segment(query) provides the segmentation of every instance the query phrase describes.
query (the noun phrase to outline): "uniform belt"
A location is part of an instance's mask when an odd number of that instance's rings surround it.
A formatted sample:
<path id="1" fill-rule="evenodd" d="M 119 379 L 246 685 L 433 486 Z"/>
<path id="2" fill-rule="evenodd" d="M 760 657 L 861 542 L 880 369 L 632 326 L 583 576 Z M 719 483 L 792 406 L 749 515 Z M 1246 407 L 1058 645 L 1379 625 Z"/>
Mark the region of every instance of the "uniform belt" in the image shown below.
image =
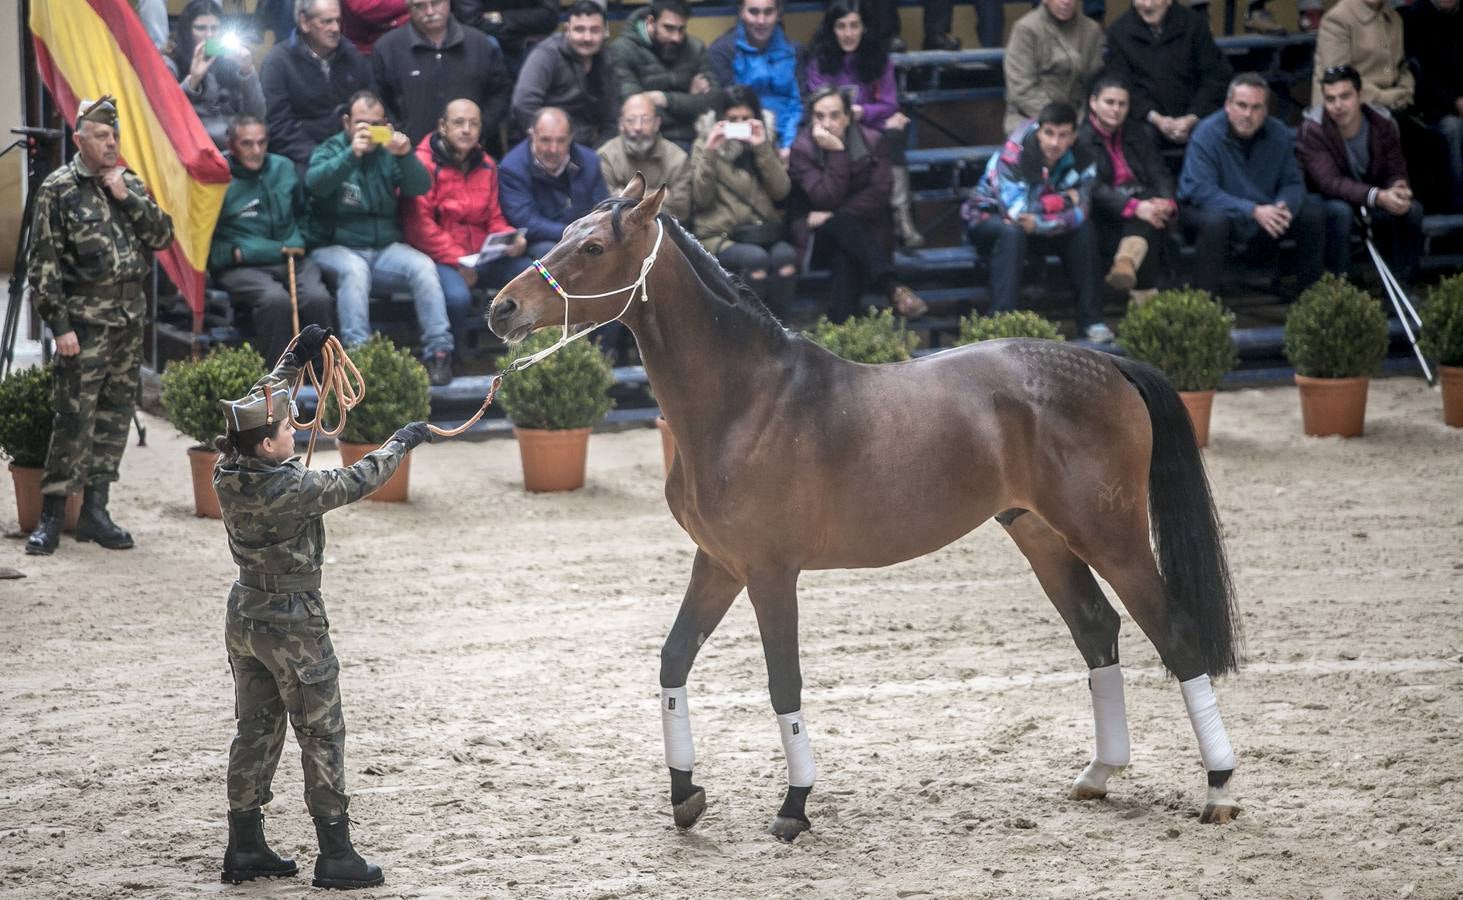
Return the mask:
<path id="1" fill-rule="evenodd" d="M 71 283 L 63 286 L 63 293 L 70 296 L 91 297 L 103 299 L 133 299 L 142 288 L 142 281 L 130 281 L 109 284 L 93 283 Z"/>
<path id="2" fill-rule="evenodd" d="M 321 575 L 319 571 L 296 574 L 278 574 L 262 573 L 240 568 L 238 582 L 245 586 L 274 593 L 293 593 L 317 590 L 321 582 Z"/>

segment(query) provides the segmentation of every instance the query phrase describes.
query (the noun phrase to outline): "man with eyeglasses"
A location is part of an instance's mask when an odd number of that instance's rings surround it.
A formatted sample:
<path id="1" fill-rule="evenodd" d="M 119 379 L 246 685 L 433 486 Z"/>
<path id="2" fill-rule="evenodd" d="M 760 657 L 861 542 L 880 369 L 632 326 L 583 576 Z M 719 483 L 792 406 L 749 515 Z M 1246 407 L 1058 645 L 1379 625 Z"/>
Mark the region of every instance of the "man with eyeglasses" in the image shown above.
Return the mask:
<path id="1" fill-rule="evenodd" d="M 695 137 L 696 118 L 718 104 L 720 95 L 717 83 L 710 73 L 705 44 L 686 32 L 691 13 L 686 0 L 653 0 L 649 6 L 632 14 L 612 48 L 618 72 L 621 100 L 644 92 L 652 100 L 662 124 L 661 135 L 687 151 Z"/>
<path id="2" fill-rule="evenodd" d="M 339 131 L 340 106 L 357 91 L 372 88 L 373 78 L 369 61 L 347 40 L 342 40 L 340 0 L 296 0 L 295 32 L 274 45 L 261 67 L 261 81 L 266 103 L 266 118 L 272 151 L 295 162 L 298 175 L 302 180 L 314 149 Z"/>
<path id="3" fill-rule="evenodd" d="M 1410 282 L 1421 254 L 1423 207 L 1413 198 L 1397 125 L 1384 108 L 1362 103 L 1363 79 L 1354 67 L 1342 64 L 1323 72 L 1321 105 L 1307 111 L 1299 129 L 1297 152 L 1310 189 L 1320 195 L 1326 212 L 1327 245 L 1337 251 L 1327 268 L 1344 275 L 1348 267 L 1350 236 L 1359 209 L 1375 222 L 1380 248 L 1402 285 Z"/>
<path id="4" fill-rule="evenodd" d="M 690 213 L 690 167 L 688 154 L 661 134 L 661 120 L 652 97 L 642 93 L 627 98 L 621 108 L 619 135 L 603 144 L 598 150 L 607 189 L 612 194 L 617 194 L 624 189 L 638 172 L 642 172 L 646 185 L 657 186 L 663 183 L 671 188 L 662 208 L 688 224 Z"/>
<path id="5" fill-rule="evenodd" d="M 772 113 L 779 156 L 786 162 L 803 114 L 798 75 L 803 48 L 787 36 L 781 24 L 782 0 L 738 0 L 738 23 L 713 42 L 707 52 L 712 76 L 718 85 L 742 84 L 752 88 L 757 95 L 764 111 Z"/>
<path id="6" fill-rule="evenodd" d="M 615 111 L 619 93 L 615 66 L 605 47 L 607 26 L 604 8 L 593 0 L 577 0 L 569 10 L 565 30 L 539 43 L 530 53 L 520 73 L 512 94 L 512 117 L 519 134 L 525 132 L 541 109 L 554 106 L 568 114 L 574 125 L 573 141 L 594 148 L 615 133 L 616 123 Z"/>
<path id="7" fill-rule="evenodd" d="M 511 85 L 500 48 L 493 39 L 479 31 L 465 27 L 450 16 L 450 0 L 408 0 L 409 21 L 378 41 L 372 60 L 375 81 L 389 114 L 415 145 L 436 129 L 440 112 L 453 99 L 471 99 L 481 110 L 481 129 L 499 154 L 498 128 L 506 116 Z"/>
<path id="8" fill-rule="evenodd" d="M 574 129 L 571 118 L 557 107 L 543 107 L 532 121 L 528 136 L 505 156 L 500 167 L 500 197 L 503 211 L 511 225 L 526 230 L 528 259 L 544 256 L 561 238 L 568 225 L 585 214 L 608 195 L 601 171 L 600 160 L 594 150 L 573 140 Z"/>

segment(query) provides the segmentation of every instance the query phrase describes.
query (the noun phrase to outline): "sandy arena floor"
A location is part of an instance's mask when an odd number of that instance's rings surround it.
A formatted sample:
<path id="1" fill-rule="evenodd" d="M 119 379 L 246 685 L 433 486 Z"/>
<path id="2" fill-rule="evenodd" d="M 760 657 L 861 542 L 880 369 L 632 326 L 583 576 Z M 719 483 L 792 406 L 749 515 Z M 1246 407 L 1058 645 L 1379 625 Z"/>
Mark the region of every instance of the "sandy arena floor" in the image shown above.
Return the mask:
<path id="1" fill-rule="evenodd" d="M 1293 388 L 1222 393 L 1208 455 L 1248 634 L 1248 667 L 1219 683 L 1219 700 L 1241 763 L 1234 782 L 1245 813 L 1226 828 L 1199 825 L 1204 776 L 1176 683 L 1162 678 L 1153 649 L 1125 617 L 1123 646 L 1135 759 L 1105 802 L 1071 803 L 1065 789 L 1090 756 L 1092 725 L 1080 656 L 1015 548 L 993 524 L 927 558 L 880 571 L 808 572 L 801 581 L 804 694 L 820 776 L 808 808 L 816 830 L 787 847 L 765 835 L 786 778 L 753 616 L 743 598 L 703 651 L 689 686 L 699 768 L 710 808 L 693 832 L 678 834 L 671 821 L 656 702 L 659 646 L 676 612 L 692 549 L 665 509 L 657 434 L 651 429 L 592 438 L 588 488 L 572 495 L 525 495 L 512 441 L 437 444 L 417 450 L 409 506 L 363 503 L 330 515 L 325 594 L 341 659 L 356 844 L 388 873 L 374 897 L 950 897 L 1157 897 L 1438 898 L 1463 896 L 1463 433 L 1442 426 L 1439 396 L 1416 379 L 1374 381 L 1365 439 L 1304 439 Z M 298 856 L 305 878 L 234 888 L 217 883 L 226 830 L 223 782 L 232 722 L 231 679 L 222 646 L 222 608 L 232 571 L 220 522 L 193 518 L 182 436 L 149 419 L 149 447 L 129 450 L 112 509 L 140 544 L 125 554 L 65 540 L 53 559 L 26 558 L 17 539 L 0 542 L 0 562 L 30 576 L 0 583 L 0 898 L 308 896 L 315 837 L 302 804 L 298 752 L 287 743 L 267 826 L 276 848 Z M 0 527 L 15 527 L 9 479 L 0 488 Z"/>

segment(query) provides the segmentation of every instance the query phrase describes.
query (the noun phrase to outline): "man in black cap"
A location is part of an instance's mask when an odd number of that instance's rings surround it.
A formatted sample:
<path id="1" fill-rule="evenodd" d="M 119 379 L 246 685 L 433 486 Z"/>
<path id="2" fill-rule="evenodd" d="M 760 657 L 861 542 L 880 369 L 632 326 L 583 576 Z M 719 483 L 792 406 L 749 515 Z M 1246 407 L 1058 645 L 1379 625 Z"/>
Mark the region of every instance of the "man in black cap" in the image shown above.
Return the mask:
<path id="1" fill-rule="evenodd" d="M 73 141 L 79 151 L 70 163 L 49 174 L 38 191 L 32 228 L 33 241 L 27 276 L 35 308 L 55 338 L 54 424 L 42 482 L 43 508 L 39 524 L 27 541 L 26 553 L 49 555 L 58 547 L 68 495 L 84 490 L 82 512 L 76 528 L 77 541 L 94 541 L 111 550 L 132 548 L 132 536 L 113 522 L 107 510 L 110 484 L 117 479 L 138 392 L 146 304 L 142 280 L 151 272 L 151 252 L 167 248 L 173 240 L 172 220 L 149 196 L 141 179 L 120 164 L 117 105 L 109 95 L 79 104 Z"/>

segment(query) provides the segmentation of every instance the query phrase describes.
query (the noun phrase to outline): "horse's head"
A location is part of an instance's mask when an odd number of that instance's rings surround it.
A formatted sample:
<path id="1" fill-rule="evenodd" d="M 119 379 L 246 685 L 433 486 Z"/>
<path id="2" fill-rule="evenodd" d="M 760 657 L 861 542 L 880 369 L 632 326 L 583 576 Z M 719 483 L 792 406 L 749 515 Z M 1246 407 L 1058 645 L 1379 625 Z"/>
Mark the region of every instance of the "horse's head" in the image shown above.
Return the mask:
<path id="1" fill-rule="evenodd" d="M 560 242 L 532 268 L 523 271 L 498 292 L 487 313 L 489 327 L 497 336 L 515 343 L 541 327 L 566 324 L 572 325 L 607 321 L 621 314 L 639 292 L 632 289 L 641 278 L 642 266 L 657 246 L 656 220 L 667 192 L 666 185 L 648 194 L 643 176 L 638 172 L 618 197 L 608 199 L 567 227 Z M 562 291 L 554 289 L 550 275 Z"/>

